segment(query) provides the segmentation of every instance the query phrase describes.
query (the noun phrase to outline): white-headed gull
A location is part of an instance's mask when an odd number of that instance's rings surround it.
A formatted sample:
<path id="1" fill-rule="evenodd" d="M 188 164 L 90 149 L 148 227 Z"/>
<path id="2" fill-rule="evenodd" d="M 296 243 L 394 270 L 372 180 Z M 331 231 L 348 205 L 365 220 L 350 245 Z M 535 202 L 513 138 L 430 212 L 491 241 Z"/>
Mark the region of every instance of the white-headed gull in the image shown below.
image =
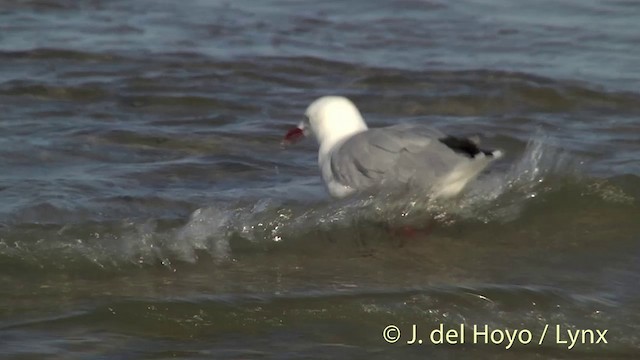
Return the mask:
<path id="1" fill-rule="evenodd" d="M 340 198 L 346 197 L 358 192 L 384 187 L 415 186 L 425 189 L 434 197 L 450 197 L 457 194 L 490 163 L 502 156 L 501 150 L 483 150 L 478 147 L 478 142 L 471 139 L 446 135 L 435 129 L 415 124 L 403 124 L 380 128 L 369 129 L 356 106 L 348 98 L 336 96 L 325 96 L 316 100 L 307 107 L 305 114 L 307 119 L 286 134 L 283 143 L 288 144 L 296 141 L 310 133 L 314 134 L 319 145 L 318 162 L 326 188 L 333 197 Z"/>

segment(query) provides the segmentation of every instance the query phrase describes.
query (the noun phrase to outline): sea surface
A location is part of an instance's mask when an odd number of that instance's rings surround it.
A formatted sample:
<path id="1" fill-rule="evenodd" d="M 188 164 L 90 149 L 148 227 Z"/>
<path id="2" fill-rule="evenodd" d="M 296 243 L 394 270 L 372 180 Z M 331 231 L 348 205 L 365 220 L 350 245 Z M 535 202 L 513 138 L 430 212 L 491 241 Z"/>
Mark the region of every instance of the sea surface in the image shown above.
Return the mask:
<path id="1" fill-rule="evenodd" d="M 0 2 L 0 358 L 14 359 L 638 359 L 640 351 L 640 2 L 632 0 L 409 0 L 297 1 L 293 0 L 227 1 L 16 0 Z M 329 198 L 318 175 L 317 146 L 312 139 L 283 150 L 279 143 L 286 131 L 302 119 L 306 105 L 321 95 L 344 95 L 355 101 L 371 127 L 407 122 L 429 124 L 454 135 L 479 135 L 485 147 L 501 149 L 507 154 L 455 199 L 437 202 L 418 192 L 375 194 L 337 201 Z M 429 334 L 440 328 L 465 331 L 465 343 L 434 344 Z M 498 335 L 515 332 L 523 336 L 511 346 Z M 496 336 L 473 338 L 485 327 Z M 582 336 L 575 344 L 565 343 L 575 331 Z M 415 323 L 420 343 L 410 343 Z"/>

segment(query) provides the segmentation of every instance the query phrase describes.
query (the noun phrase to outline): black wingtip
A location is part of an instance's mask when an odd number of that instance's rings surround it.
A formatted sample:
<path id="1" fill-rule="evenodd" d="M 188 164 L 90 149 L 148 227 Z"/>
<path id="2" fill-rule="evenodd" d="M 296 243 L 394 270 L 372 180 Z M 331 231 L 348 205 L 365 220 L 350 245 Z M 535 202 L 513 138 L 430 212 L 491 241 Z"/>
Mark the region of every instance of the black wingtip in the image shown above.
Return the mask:
<path id="1" fill-rule="evenodd" d="M 455 152 L 462 154 L 471 158 L 475 158 L 479 154 L 496 158 L 502 157 L 503 153 L 499 150 L 494 150 L 492 151 L 480 149 L 478 146 L 479 141 L 473 139 L 463 138 L 451 136 L 447 136 L 447 137 L 439 139 L 439 141 L 446 145 Z"/>

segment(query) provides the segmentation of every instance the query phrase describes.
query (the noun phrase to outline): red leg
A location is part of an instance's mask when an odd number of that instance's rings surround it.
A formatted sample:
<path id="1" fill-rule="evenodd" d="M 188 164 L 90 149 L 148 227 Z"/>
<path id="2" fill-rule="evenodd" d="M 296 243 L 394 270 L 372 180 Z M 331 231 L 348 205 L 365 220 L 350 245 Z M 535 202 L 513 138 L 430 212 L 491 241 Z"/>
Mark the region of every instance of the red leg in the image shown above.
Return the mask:
<path id="1" fill-rule="evenodd" d="M 419 235 L 426 237 L 433 231 L 434 225 L 434 221 L 428 221 L 426 226 L 422 228 L 418 228 L 410 225 L 404 225 L 397 227 L 392 227 L 388 226 L 387 230 L 392 236 L 396 237 L 399 241 L 399 247 L 403 247 L 408 239 L 412 239 Z"/>

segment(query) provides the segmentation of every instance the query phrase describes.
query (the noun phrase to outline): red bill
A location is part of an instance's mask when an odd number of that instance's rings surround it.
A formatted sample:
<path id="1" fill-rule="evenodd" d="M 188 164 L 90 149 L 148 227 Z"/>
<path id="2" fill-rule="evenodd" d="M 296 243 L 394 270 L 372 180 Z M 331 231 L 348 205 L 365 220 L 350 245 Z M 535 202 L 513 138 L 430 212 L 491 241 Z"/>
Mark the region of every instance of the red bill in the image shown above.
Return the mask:
<path id="1" fill-rule="evenodd" d="M 299 126 L 291 129 L 287 132 L 281 143 L 284 146 L 293 144 L 301 140 L 305 135 L 303 128 L 302 130 Z"/>

